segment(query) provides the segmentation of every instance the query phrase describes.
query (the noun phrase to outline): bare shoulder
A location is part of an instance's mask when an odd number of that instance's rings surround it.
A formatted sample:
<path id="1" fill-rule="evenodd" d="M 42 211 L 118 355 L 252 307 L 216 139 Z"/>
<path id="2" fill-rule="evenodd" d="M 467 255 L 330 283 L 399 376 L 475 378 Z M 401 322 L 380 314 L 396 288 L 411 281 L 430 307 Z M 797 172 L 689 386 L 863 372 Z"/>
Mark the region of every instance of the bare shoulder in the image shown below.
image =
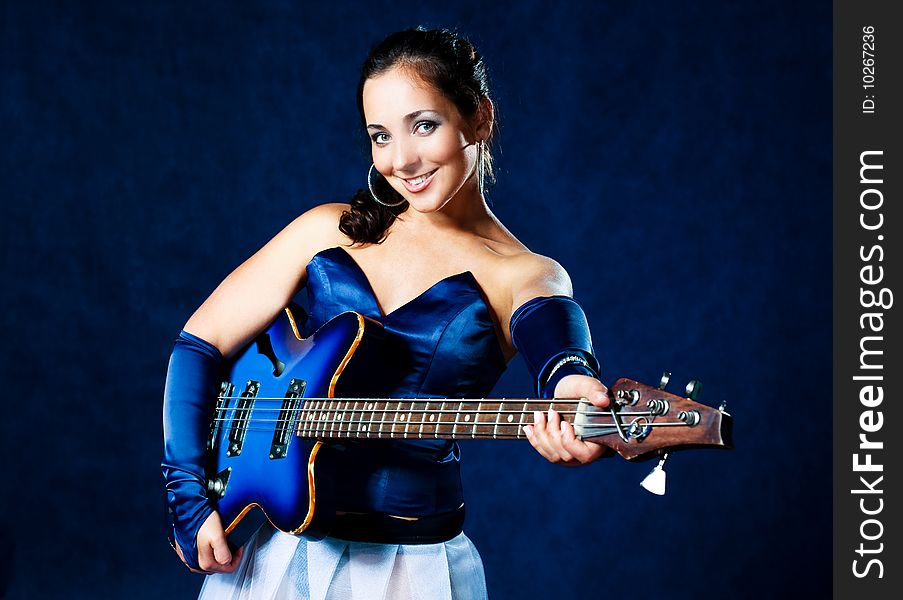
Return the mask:
<path id="1" fill-rule="evenodd" d="M 515 309 L 532 298 L 543 296 L 565 295 L 569 297 L 573 295 L 571 279 L 564 267 L 554 259 L 531 251 L 512 236 L 511 240 L 504 243 L 495 243 L 491 248 L 495 258 L 492 262 L 492 273 L 491 278 L 498 299 L 495 307 L 504 332 L 508 338 L 508 322 Z"/>
<path id="2" fill-rule="evenodd" d="M 343 203 L 324 203 L 316 206 L 304 212 L 287 225 L 282 232 L 303 248 L 302 257 L 306 258 L 305 263 L 316 253 L 328 247 L 349 243 L 350 241 L 338 228 L 339 223 L 342 213 L 350 209 L 350 205 Z"/>
<path id="3" fill-rule="evenodd" d="M 310 209 L 290 222 L 261 248 L 229 274 L 194 313 L 183 328 L 215 345 L 226 356 L 246 343 L 280 312 L 306 282 L 306 267 L 314 255 L 324 249 L 346 243 L 346 238 L 338 229 L 339 218 L 348 205 L 336 204 L 323 204 Z"/>
<path id="4" fill-rule="evenodd" d="M 552 258 L 526 250 L 511 255 L 505 259 L 505 278 L 511 292 L 511 312 L 525 302 L 537 296 L 565 295 L 569 297 L 573 295 L 572 283 L 569 275 L 562 265 Z"/>

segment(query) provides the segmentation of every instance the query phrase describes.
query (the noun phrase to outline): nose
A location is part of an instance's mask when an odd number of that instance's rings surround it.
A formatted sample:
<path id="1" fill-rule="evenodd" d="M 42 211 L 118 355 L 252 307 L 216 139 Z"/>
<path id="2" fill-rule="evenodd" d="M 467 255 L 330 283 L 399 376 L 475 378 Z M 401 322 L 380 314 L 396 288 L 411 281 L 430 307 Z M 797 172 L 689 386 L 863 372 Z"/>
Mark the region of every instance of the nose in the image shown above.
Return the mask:
<path id="1" fill-rule="evenodd" d="M 419 162 L 419 156 L 415 145 L 412 141 L 406 140 L 397 140 L 394 145 L 392 159 L 392 166 L 395 173 L 407 176 L 414 175 Z"/>

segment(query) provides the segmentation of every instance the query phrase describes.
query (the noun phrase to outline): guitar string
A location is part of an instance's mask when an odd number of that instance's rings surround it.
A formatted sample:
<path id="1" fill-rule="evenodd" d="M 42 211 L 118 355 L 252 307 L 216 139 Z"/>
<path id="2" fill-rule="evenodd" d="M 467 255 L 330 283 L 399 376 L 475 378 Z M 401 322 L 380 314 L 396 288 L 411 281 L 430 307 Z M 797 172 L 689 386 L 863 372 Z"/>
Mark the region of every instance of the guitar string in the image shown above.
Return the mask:
<path id="1" fill-rule="evenodd" d="M 372 425 L 450 425 L 457 427 L 519 427 L 526 425 L 536 425 L 532 421 L 528 423 L 494 423 L 466 421 L 371 421 L 366 424 L 369 428 Z M 322 420 L 324 421 L 312 421 L 305 423 L 295 423 L 296 429 L 316 431 L 324 429 L 320 427 L 315 427 L 312 425 L 334 425 L 338 424 L 353 426 L 356 430 L 367 431 L 362 427 L 365 423 L 357 423 L 345 421 Z M 668 421 L 664 423 L 655 422 L 643 423 L 642 427 L 690 427 L 686 423 L 675 421 Z M 584 429 L 590 429 L 594 427 L 613 427 L 615 423 L 590 423 L 578 426 Z M 276 431 L 276 427 L 241 427 L 245 431 Z M 227 423 L 230 421 L 217 421 Z M 261 421 L 254 421 L 255 424 Z M 566 421 L 572 425 L 571 421 Z M 269 421 L 273 423 L 278 421 Z"/>
<path id="2" fill-rule="evenodd" d="M 308 412 L 337 412 L 354 414 L 359 413 L 388 413 L 405 414 L 409 413 L 440 414 L 452 413 L 465 414 L 496 414 L 503 415 L 530 414 L 534 412 L 548 412 L 544 410 L 521 409 L 517 410 L 465 409 L 456 410 L 450 409 L 389 409 L 372 408 L 359 409 L 328 407 L 263 408 L 259 407 L 233 407 L 217 407 L 216 412 L 242 411 L 271 413 L 284 411 L 289 413 Z M 587 414 L 591 416 L 609 413 L 601 409 L 594 411 L 554 410 L 559 414 Z M 620 411 L 615 413 L 624 416 L 656 416 L 650 411 Z"/>
<path id="3" fill-rule="evenodd" d="M 385 423 L 395 427 L 405 423 L 405 430 L 412 426 L 418 427 L 446 425 L 466 427 L 493 427 L 497 431 L 493 433 L 470 432 L 460 434 L 462 438 L 491 437 L 522 437 L 523 423 L 499 422 L 498 417 L 494 422 L 466 421 L 439 421 L 384 420 L 386 413 L 405 414 L 415 413 L 424 414 L 465 414 L 526 415 L 535 410 L 507 410 L 501 411 L 457 408 L 426 409 L 426 405 L 436 402 L 443 404 L 471 404 L 496 403 L 521 404 L 532 399 L 502 399 L 489 401 L 446 398 L 388 399 L 313 398 L 257 397 L 253 401 L 262 400 L 289 402 L 302 400 L 306 403 L 299 407 L 217 406 L 216 413 L 261 412 L 280 412 L 280 418 L 268 419 L 239 415 L 215 418 L 214 423 L 239 422 L 242 431 L 259 431 L 276 433 L 278 426 L 259 428 L 248 426 L 252 423 L 293 423 L 292 431 L 302 437 L 307 433 L 314 437 L 327 433 L 329 437 L 353 437 L 372 437 L 372 425 L 380 425 L 375 435 L 393 437 L 400 432 L 392 430 L 386 432 L 380 431 Z M 599 424 L 582 424 L 584 430 L 608 429 L 603 435 L 618 432 L 614 422 Z M 587 401 L 581 399 L 556 399 L 550 403 L 548 399 L 535 399 L 540 401 L 532 404 L 581 404 Z M 626 410 L 616 414 L 625 418 L 656 417 L 649 411 L 632 411 Z M 689 426 L 683 422 L 665 422 L 645 421 L 642 427 Z M 399 410 L 388 407 L 394 403 L 424 404 L 424 409 Z M 314 418 L 296 419 L 297 414 L 281 417 L 282 413 L 306 413 Z M 498 433 L 498 428 L 518 428 L 515 434 Z M 402 432 L 404 437 L 423 437 L 422 431 L 415 432 Z M 581 414 L 577 411 L 555 411 L 562 416 Z M 218 396 L 219 400 L 244 399 L 240 396 Z M 323 419 L 321 415 L 342 414 L 340 418 Z M 374 413 L 382 413 L 383 420 L 372 420 Z M 369 412 L 371 419 L 357 419 L 357 412 L 362 417 Z M 308 402 L 320 402 L 322 406 L 307 406 Z M 437 437 L 435 430 L 427 433 L 427 437 Z M 348 428 L 335 429 L 337 423 Z M 385 408 L 379 408 L 378 404 L 385 404 Z M 612 417 L 601 413 L 597 416 Z M 593 431 L 599 436 L 602 432 Z M 350 418 L 344 418 L 350 412 Z"/>
<path id="4" fill-rule="evenodd" d="M 319 418 L 297 421 L 291 418 L 281 419 L 260 419 L 254 418 L 244 419 L 240 417 L 232 418 L 225 418 L 215 417 L 212 422 L 224 423 L 229 422 L 256 423 L 284 423 L 295 422 L 299 425 L 311 425 L 319 423 L 332 424 L 336 423 L 375 424 L 395 423 L 400 424 L 464 424 L 469 425 L 516 426 L 522 423 L 486 421 L 457 420 L 453 421 L 433 420 L 428 421 L 402 420 L 397 419 L 383 420 L 359 420 L 339 418 L 325 419 Z M 663 426 L 671 426 L 678 425 L 685 426 L 688 424 L 681 421 L 667 421 L 663 422 L 651 421 L 643 424 Z M 606 426 L 613 426 L 614 422 L 600 424 Z M 599 424 L 586 423 L 582 426 L 594 426 Z M 534 424 L 530 422 L 524 424 Z"/>
<path id="5" fill-rule="evenodd" d="M 495 422 L 485 421 L 444 421 L 440 418 L 444 415 L 485 415 L 510 416 L 531 414 L 545 411 L 521 410 L 501 411 L 470 409 L 453 410 L 447 409 L 421 409 L 399 410 L 372 408 L 374 409 L 351 409 L 335 407 L 308 408 L 304 407 L 281 409 L 276 408 L 270 409 L 254 407 L 230 407 L 216 409 L 216 413 L 262 412 L 273 412 L 280 411 L 280 418 L 270 419 L 239 415 L 214 417 L 213 422 L 229 422 L 240 421 L 246 423 L 279 423 L 295 421 L 297 414 L 281 417 L 282 412 L 291 413 L 299 413 L 304 412 L 308 415 L 317 415 L 298 420 L 298 424 L 331 423 L 411 423 L 417 424 L 426 423 L 463 423 L 472 425 L 476 423 L 488 425 L 514 426 L 514 423 L 503 423 L 497 418 Z M 385 420 L 374 420 L 373 416 L 380 412 L 383 419 L 390 413 L 405 415 L 416 413 L 423 415 L 430 414 L 440 414 L 438 421 Z M 626 419 L 642 417 L 659 417 L 649 411 L 622 411 L 615 414 Z M 578 411 L 556 411 L 557 414 L 565 416 L 584 414 Z M 611 414 L 599 411 L 591 415 L 595 418 L 602 417 L 611 418 Z M 337 414 L 341 413 L 343 417 L 324 419 L 321 415 Z M 675 425 L 687 425 L 682 422 L 669 422 Z M 370 412 L 370 419 L 364 416 Z M 350 417 L 344 417 L 350 412 Z M 362 418 L 358 418 L 358 412 Z"/>
<path id="6" fill-rule="evenodd" d="M 329 435 L 305 434 L 293 436 L 301 439 L 312 440 L 357 439 L 402 439 L 417 440 L 438 439 L 449 440 L 484 439 L 527 439 L 523 433 L 515 434 L 499 433 L 495 434 L 478 432 L 473 434 L 460 432 L 453 434 L 441 434 L 437 436 L 432 433 L 420 435 L 404 435 L 398 434 L 390 435 L 387 431 L 378 436 L 359 436 L 355 431 L 344 431 L 329 432 Z M 574 436 L 578 439 L 589 440 L 617 433 L 615 428 L 606 431 L 593 433 L 592 437 L 584 436 Z M 218 445 L 230 443 L 228 438 L 223 438 Z"/>
<path id="7" fill-rule="evenodd" d="M 271 402 L 291 400 L 303 400 L 307 402 L 331 402 L 336 401 L 357 403 L 408 402 L 437 402 L 494 403 L 498 402 L 503 403 L 548 403 L 552 398 L 514 398 L 492 399 L 462 398 L 382 398 L 378 399 L 364 398 L 325 397 L 321 398 L 295 397 L 265 397 L 243 396 L 217 396 L 217 400 L 235 400 L 250 399 L 256 401 L 262 400 Z M 577 404 L 589 401 L 581 398 L 554 398 L 555 403 L 564 403 Z"/>
<path id="8" fill-rule="evenodd" d="M 347 428 L 327 429 L 320 427 L 303 427 L 301 422 L 292 428 L 292 432 L 308 432 L 314 434 L 320 433 L 349 432 L 385 434 L 400 433 L 393 430 L 384 431 L 362 428 L 360 423 L 344 421 L 322 420 L 324 421 L 308 422 L 307 425 L 330 425 L 341 424 Z M 391 424 L 396 427 L 405 424 L 409 426 L 432 425 L 439 426 L 468 427 L 472 429 L 476 427 L 509 428 L 520 428 L 526 425 L 534 425 L 534 422 L 524 423 L 496 423 L 465 422 L 461 421 L 451 422 L 405 421 L 374 421 L 369 424 L 380 425 Z M 644 427 L 688 427 L 688 424 L 681 422 L 649 422 L 642 425 Z M 612 423 L 579 425 L 580 429 L 615 429 Z M 249 426 L 240 428 L 239 431 L 254 431 L 276 433 L 276 427 L 257 427 Z M 421 432 L 403 432 L 412 437 Z M 436 428 L 430 430 L 430 434 L 436 433 Z"/>
<path id="9" fill-rule="evenodd" d="M 344 422 L 363 423 L 387 423 L 391 422 L 404 423 L 466 423 L 471 424 L 478 423 L 482 424 L 515 425 L 510 422 L 504 423 L 497 419 L 493 421 L 472 421 L 468 420 L 460 421 L 444 421 L 440 419 L 419 421 L 400 419 L 385 420 L 386 415 L 382 415 L 382 420 L 374 420 L 373 415 L 369 418 L 358 419 L 353 416 L 349 418 L 341 417 L 326 418 L 318 417 L 297 420 L 292 416 L 282 418 L 271 419 L 254 417 L 244 418 L 240 415 L 231 417 L 219 416 L 214 417 L 213 422 L 232 422 L 241 421 L 247 423 L 285 423 L 295 421 L 299 423 L 339 423 Z M 616 413 L 622 416 L 630 416 L 635 413 Z M 666 421 L 666 423 L 687 424 L 683 422 Z M 569 415 L 581 413 L 557 413 L 561 415 Z M 596 417 L 611 417 L 606 414 L 600 414 Z M 522 412 L 523 415 L 532 414 L 528 412 Z M 453 414 L 453 410 L 445 414 Z M 481 413 L 485 414 L 497 414 L 495 413 Z"/>
<path id="10" fill-rule="evenodd" d="M 349 437 L 362 438 L 382 437 L 398 439 L 414 439 L 431 438 L 436 439 L 485 437 L 490 438 L 497 437 L 517 439 L 526 437 L 520 429 L 515 433 L 498 432 L 494 433 L 488 433 L 484 431 L 444 433 L 433 431 L 426 432 L 370 431 L 373 435 L 361 435 L 369 433 L 356 428 L 342 428 L 334 430 L 291 432 L 297 437 L 307 439 Z M 591 426 L 584 426 L 585 429 L 595 429 L 593 437 L 612 434 L 617 432 L 616 428 L 605 425 L 595 425 Z M 243 428 L 241 432 L 263 432 L 271 434 L 276 430 L 269 428 Z M 229 442 L 228 434 L 221 441 Z M 505 425 L 505 427 L 516 427 L 513 425 Z"/>
<path id="11" fill-rule="evenodd" d="M 384 410 L 370 410 L 356 411 L 325 409 L 315 409 L 303 414 L 311 415 L 315 413 L 343 413 L 343 417 L 326 419 L 321 416 L 297 419 L 297 414 L 272 419 L 256 417 L 246 417 L 240 414 L 228 416 L 229 413 L 257 412 L 250 408 L 230 408 L 217 410 L 218 414 L 213 417 L 214 422 L 240 421 L 258 423 L 278 423 L 294 421 L 301 423 L 335 423 L 350 422 L 359 423 L 370 422 L 374 423 L 407 422 L 403 419 L 396 419 L 392 421 L 373 421 L 374 415 L 379 414 L 382 419 L 388 414 L 405 415 L 416 413 L 424 416 L 428 414 L 439 415 L 439 420 L 428 421 L 432 423 L 439 422 L 446 423 L 450 421 L 442 421 L 442 416 L 449 415 L 478 415 L 495 415 L 499 417 L 494 421 L 475 421 L 488 424 L 498 422 L 499 425 L 505 425 L 498 418 L 508 415 L 531 415 L 535 412 L 546 412 L 542 411 L 523 410 L 498 412 L 489 410 L 444 410 L 440 411 L 428 410 L 406 410 L 402 411 Z M 661 416 L 646 411 L 642 412 L 620 412 L 615 414 L 626 419 L 644 417 L 653 417 L 657 418 Z M 584 414 L 578 411 L 563 410 L 555 411 L 558 415 L 567 416 L 574 416 Z M 611 418 L 611 413 L 600 412 L 590 415 L 592 418 L 607 417 Z M 297 409 L 285 412 L 301 413 L 304 409 Z M 473 425 L 474 421 L 463 421 Z M 352 413 L 348 418 L 344 415 L 348 413 Z M 354 413 L 360 413 L 360 418 Z"/>

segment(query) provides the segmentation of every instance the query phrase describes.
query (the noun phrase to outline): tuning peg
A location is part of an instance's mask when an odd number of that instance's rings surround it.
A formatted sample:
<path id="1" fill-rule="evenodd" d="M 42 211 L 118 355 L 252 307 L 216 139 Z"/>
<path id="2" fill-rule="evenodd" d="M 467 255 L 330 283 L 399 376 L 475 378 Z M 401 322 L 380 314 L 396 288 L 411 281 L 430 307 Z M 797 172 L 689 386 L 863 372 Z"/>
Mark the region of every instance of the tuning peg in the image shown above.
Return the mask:
<path id="1" fill-rule="evenodd" d="M 729 416 L 730 416 L 730 412 L 729 414 L 726 409 L 727 403 L 726 401 L 722 401 L 721 405 L 720 405 L 718 410 L 723 414 Z"/>
<path id="2" fill-rule="evenodd" d="M 687 383 L 686 390 L 686 394 L 688 399 L 695 401 L 697 400 L 702 388 L 702 383 L 698 380 L 694 379 Z"/>
<path id="3" fill-rule="evenodd" d="M 665 495 L 666 483 L 666 473 L 663 468 L 669 454 L 665 453 L 662 457 L 659 462 L 648 475 L 644 478 L 640 484 L 642 487 L 651 493 L 661 496 Z"/>
<path id="4" fill-rule="evenodd" d="M 664 390 L 669 383 L 671 376 L 671 372 L 667 371 L 664 371 L 657 389 Z"/>

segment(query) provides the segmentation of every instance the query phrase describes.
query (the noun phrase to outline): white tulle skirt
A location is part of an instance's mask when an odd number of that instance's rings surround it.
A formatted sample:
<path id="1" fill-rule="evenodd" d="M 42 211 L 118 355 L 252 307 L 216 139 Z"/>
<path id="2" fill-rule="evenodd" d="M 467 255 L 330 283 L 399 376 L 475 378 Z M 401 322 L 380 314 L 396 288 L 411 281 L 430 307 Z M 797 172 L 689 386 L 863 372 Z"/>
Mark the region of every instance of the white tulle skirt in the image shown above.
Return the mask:
<path id="1" fill-rule="evenodd" d="M 207 575 L 198 599 L 205 600 L 391 600 L 397 599 L 450 600 L 478 600 L 488 598 L 482 561 L 472 542 L 462 533 L 445 543 L 417 545 L 394 545 L 351 542 L 331 538 L 315 541 L 282 533 L 267 524 L 247 542 L 240 566 L 232 573 Z"/>

